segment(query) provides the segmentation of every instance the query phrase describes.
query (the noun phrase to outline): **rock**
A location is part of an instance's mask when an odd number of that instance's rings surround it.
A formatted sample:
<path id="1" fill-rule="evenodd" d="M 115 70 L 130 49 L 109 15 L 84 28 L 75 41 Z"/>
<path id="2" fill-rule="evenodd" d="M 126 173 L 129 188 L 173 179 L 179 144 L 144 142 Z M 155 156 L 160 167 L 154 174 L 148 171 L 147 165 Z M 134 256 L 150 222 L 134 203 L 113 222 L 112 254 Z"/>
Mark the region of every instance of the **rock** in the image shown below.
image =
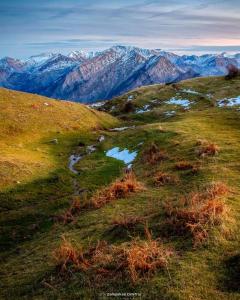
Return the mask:
<path id="1" fill-rule="evenodd" d="M 104 141 L 105 140 L 105 136 L 103 135 L 101 135 L 98 139 L 99 144 L 100 143 Z"/>

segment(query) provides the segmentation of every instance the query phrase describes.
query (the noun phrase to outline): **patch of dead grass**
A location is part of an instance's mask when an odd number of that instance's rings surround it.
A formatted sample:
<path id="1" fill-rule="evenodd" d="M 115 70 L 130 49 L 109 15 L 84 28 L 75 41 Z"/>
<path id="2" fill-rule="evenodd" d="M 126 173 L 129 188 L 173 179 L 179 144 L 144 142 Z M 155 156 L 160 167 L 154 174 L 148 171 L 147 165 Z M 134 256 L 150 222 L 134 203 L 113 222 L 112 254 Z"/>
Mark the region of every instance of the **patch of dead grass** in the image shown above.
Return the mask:
<path id="1" fill-rule="evenodd" d="M 90 200 L 89 206 L 95 208 L 99 208 L 112 201 L 120 198 L 124 198 L 128 196 L 129 194 L 134 193 L 140 191 L 144 189 L 143 185 L 139 182 L 138 182 L 134 173 L 133 172 L 129 172 L 125 174 L 125 175 L 122 180 L 117 180 L 110 185 L 110 186 L 99 191 L 93 196 Z"/>
<path id="2" fill-rule="evenodd" d="M 176 233 L 183 234 L 190 233 L 193 239 L 194 246 L 197 246 L 201 244 L 208 238 L 210 230 L 215 226 L 219 226 L 223 224 L 226 218 L 228 213 L 228 209 L 221 197 L 227 194 L 229 190 L 225 184 L 221 183 L 213 183 L 206 188 L 202 193 L 197 192 L 188 194 L 188 196 L 181 198 L 175 207 L 169 204 L 165 206 L 165 210 L 168 217 L 167 223 Z"/>

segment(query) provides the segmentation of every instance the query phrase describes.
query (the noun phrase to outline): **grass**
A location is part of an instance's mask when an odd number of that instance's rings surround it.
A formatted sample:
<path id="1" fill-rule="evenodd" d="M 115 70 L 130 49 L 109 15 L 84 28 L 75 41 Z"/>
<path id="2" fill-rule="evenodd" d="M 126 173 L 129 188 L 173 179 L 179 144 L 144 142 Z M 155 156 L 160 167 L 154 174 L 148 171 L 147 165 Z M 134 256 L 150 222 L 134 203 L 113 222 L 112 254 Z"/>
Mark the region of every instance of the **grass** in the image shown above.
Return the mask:
<path id="1" fill-rule="evenodd" d="M 0 192 L 1 204 L 1 298 L 6 299 L 90 299 L 107 298 L 107 293 L 121 292 L 140 293 L 142 299 L 185 300 L 193 299 L 206 300 L 240 300 L 238 279 L 240 210 L 239 197 L 240 188 L 239 175 L 240 135 L 239 128 L 240 114 L 237 107 L 226 108 L 217 106 L 218 99 L 239 96 L 240 82 L 239 78 L 228 80 L 213 77 L 188 80 L 173 86 L 156 85 L 138 89 L 107 103 L 105 109 L 115 104 L 114 114 L 125 120 L 119 127 L 136 125 L 136 127 L 122 132 L 107 131 L 108 126 L 117 126 L 114 118 L 106 116 L 107 120 L 91 126 L 92 130 L 65 129 L 61 127 L 59 136 L 41 122 L 39 132 L 33 133 L 27 126 L 25 133 L 10 139 L 5 132 L 2 136 L 2 157 L 11 157 L 12 161 L 22 162 L 24 155 L 29 156 L 29 173 L 19 164 L 19 175 L 12 180 L 0 177 L 8 183 Z M 145 187 L 135 192 L 126 192 L 126 183 L 122 182 L 125 167 L 123 162 L 105 156 L 105 151 L 115 147 L 131 151 L 137 151 L 138 155 L 133 164 L 134 181 Z M 97 151 L 87 156 L 76 165 L 79 175 L 71 174 L 67 168 L 69 154 L 84 151 L 85 147 L 80 147 L 79 143 L 86 145 L 96 144 L 99 135 L 105 135 L 105 141 L 97 146 Z M 104 202 L 96 209 L 81 209 L 83 205 L 107 190 L 106 195 L 113 192 L 114 200 Z M 154 110 L 143 114 L 135 114 L 129 109 L 123 109 L 129 95 L 134 95 L 133 104 L 137 109 L 149 103 Z M 190 109 L 186 111 L 180 107 L 167 104 L 167 100 L 177 94 L 191 101 Z M 215 154 L 201 156 L 196 152 L 210 144 L 218 149 Z M 163 159 L 152 159 L 155 150 L 168 156 Z M 201 95 L 185 94 L 183 88 L 198 91 Z M 30 162 L 35 163 L 39 158 L 42 163 L 35 172 Z M 175 167 L 183 161 L 192 167 L 182 169 Z M 56 216 L 63 216 L 67 212 L 70 216 L 56 223 Z M 166 116 L 165 111 L 176 110 L 175 116 Z M 31 108 L 30 112 L 37 113 L 40 119 L 39 108 Z M 183 226 L 180 234 L 173 221 Z M 59 139 L 57 144 L 48 143 L 55 138 Z M 17 139 L 24 147 L 17 148 Z M 10 174 L 15 167 L 8 165 Z M 17 115 L 20 106 L 14 106 Z M 58 126 L 63 126 L 61 112 L 61 121 Z M 29 131 L 30 140 L 26 140 Z M 41 151 L 32 151 L 38 147 Z"/>
<path id="2" fill-rule="evenodd" d="M 110 185 L 110 186 L 98 191 L 94 194 L 90 200 L 89 204 L 87 204 L 87 207 L 91 207 L 96 209 L 101 207 L 114 200 L 124 198 L 128 196 L 132 193 L 135 193 L 140 191 L 144 189 L 141 183 L 137 181 L 137 180 L 133 172 L 129 171 L 131 172 L 127 172 L 121 180 L 117 180 Z"/>
<path id="3" fill-rule="evenodd" d="M 64 237 L 63 240 L 59 247 L 53 251 L 53 258 L 56 264 L 56 268 L 59 274 L 68 273 L 69 271 L 84 272 L 86 276 L 94 276 L 99 282 L 101 284 L 108 279 L 108 281 L 125 276 L 135 285 L 140 279 L 148 278 L 152 275 L 159 269 L 163 269 L 167 268 L 169 257 L 173 254 L 172 250 L 167 249 L 157 240 L 150 239 L 146 241 L 134 240 L 130 243 L 117 246 L 108 245 L 105 241 L 99 242 L 94 247 L 90 247 L 85 251 L 75 246 Z"/>
<path id="4" fill-rule="evenodd" d="M 201 193 L 198 192 L 192 193 L 187 197 L 179 200 L 178 205 L 181 207 L 173 207 L 170 203 L 166 207 L 166 212 L 169 218 L 166 223 L 177 233 L 181 234 L 185 234 L 190 233 L 193 238 L 193 243 L 195 247 L 203 243 L 209 237 L 209 232 L 213 226 L 219 226 L 224 223 L 227 219 L 227 208 L 225 204 L 219 197 L 224 195 L 228 193 L 228 189 L 225 184 L 221 183 L 214 183 L 205 191 Z"/>
<path id="5" fill-rule="evenodd" d="M 1 148 L 0 169 L 0 174 L 1 180 L 0 185 L 0 189 L 9 188 L 18 184 L 23 184 L 31 181 L 48 175 L 50 170 L 53 171 L 61 165 L 61 160 L 67 155 L 78 139 L 89 139 L 90 135 L 94 136 L 94 131 L 98 128 L 106 128 L 118 122 L 106 114 L 97 112 L 82 105 L 64 101 L 62 102 L 39 96 L 25 93 L 12 91 L 0 88 L 0 144 Z M 59 142 L 56 146 L 53 142 L 54 138 Z"/>

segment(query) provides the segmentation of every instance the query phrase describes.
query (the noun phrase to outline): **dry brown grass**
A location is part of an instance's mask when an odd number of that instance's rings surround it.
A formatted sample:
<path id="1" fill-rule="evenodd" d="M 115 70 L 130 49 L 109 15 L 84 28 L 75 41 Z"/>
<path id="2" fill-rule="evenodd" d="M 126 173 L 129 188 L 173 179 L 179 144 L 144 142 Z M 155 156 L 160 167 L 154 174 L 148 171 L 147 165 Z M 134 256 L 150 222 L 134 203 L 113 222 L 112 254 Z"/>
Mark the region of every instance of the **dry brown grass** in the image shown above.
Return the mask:
<path id="1" fill-rule="evenodd" d="M 62 214 L 55 217 L 55 220 L 59 222 L 64 224 L 65 225 L 74 221 L 75 217 L 80 213 L 82 205 L 81 206 L 81 202 L 79 198 L 74 198 L 71 204 L 71 205 L 67 211 Z"/>
<path id="2" fill-rule="evenodd" d="M 149 239 L 146 241 L 134 240 L 134 241 L 117 246 L 110 245 L 103 241 L 98 243 L 95 247 L 91 247 L 85 252 L 73 246 L 70 242 L 63 238 L 62 244 L 53 253 L 53 257 L 56 263 L 57 269 L 62 275 L 69 271 L 79 271 L 91 276 L 96 282 L 98 281 L 102 282 L 106 280 L 119 280 L 119 278 L 129 278 L 133 284 L 142 279 L 148 278 L 152 275 L 159 269 L 167 268 L 168 262 L 170 257 L 173 253 L 173 251 L 166 249 L 160 241 Z"/>
<path id="3" fill-rule="evenodd" d="M 110 223 L 112 224 L 114 228 L 116 227 L 120 228 L 131 229 L 135 227 L 138 224 L 144 223 L 144 217 L 140 217 L 136 216 L 124 215 L 126 216 L 121 216 L 117 218 L 113 219 L 114 220 Z"/>
<path id="4" fill-rule="evenodd" d="M 214 183 L 205 189 L 206 190 L 201 193 L 198 192 L 192 193 L 187 197 L 180 200 L 176 207 L 168 204 L 165 208 L 167 214 L 169 218 L 167 222 L 176 233 L 182 234 L 189 233 L 192 235 L 193 239 L 194 247 L 204 242 L 208 238 L 210 230 L 215 226 L 222 225 L 227 215 L 227 208 L 224 202 L 220 198 L 228 193 L 229 190 L 225 184 L 221 183 Z"/>
<path id="5" fill-rule="evenodd" d="M 156 240 L 148 240 L 143 242 L 133 241 L 129 248 L 125 249 L 124 254 L 125 252 L 125 258 L 130 278 L 133 283 L 137 282 L 143 278 L 148 278 L 152 275 L 159 269 L 163 269 L 167 268 L 169 257 L 174 253 L 170 250 L 167 250 L 160 241 Z"/>
<path id="6" fill-rule="evenodd" d="M 164 151 L 159 149 L 157 145 L 154 143 L 152 143 L 149 148 L 146 149 L 143 153 L 143 159 L 144 163 L 153 164 L 154 164 L 158 162 L 162 161 L 168 158 L 168 156 Z"/>
<path id="7" fill-rule="evenodd" d="M 56 263 L 58 269 L 61 273 L 67 271 L 68 267 L 71 266 L 78 270 L 83 270 L 87 268 L 88 266 L 88 262 L 84 259 L 83 255 L 83 251 L 79 248 L 77 248 L 63 236 L 62 238 L 62 242 L 59 247 L 53 251 L 53 257 Z"/>
<path id="8" fill-rule="evenodd" d="M 170 184 L 174 185 L 179 183 L 179 178 L 177 176 L 169 174 L 170 173 L 166 173 L 159 171 L 161 172 L 157 172 L 154 177 L 154 184 L 157 186 L 163 186 L 169 184 Z"/>
<path id="9" fill-rule="evenodd" d="M 133 172 L 130 172 L 125 174 L 125 175 L 122 180 L 117 180 L 114 182 L 108 187 L 99 191 L 90 199 L 90 203 L 89 206 L 95 208 L 99 208 L 112 201 L 120 198 L 124 198 L 128 196 L 129 194 L 143 190 L 143 185 L 137 181 L 136 177 Z"/>
<path id="10" fill-rule="evenodd" d="M 180 171 L 188 170 L 192 170 L 196 168 L 196 167 L 193 163 L 186 161 L 181 161 L 175 164 L 175 168 Z"/>
<path id="11" fill-rule="evenodd" d="M 218 154 L 220 150 L 220 149 L 218 145 L 214 143 L 204 142 L 206 143 L 202 143 L 200 146 L 196 151 L 197 155 L 201 157 L 212 156 L 214 156 Z"/>

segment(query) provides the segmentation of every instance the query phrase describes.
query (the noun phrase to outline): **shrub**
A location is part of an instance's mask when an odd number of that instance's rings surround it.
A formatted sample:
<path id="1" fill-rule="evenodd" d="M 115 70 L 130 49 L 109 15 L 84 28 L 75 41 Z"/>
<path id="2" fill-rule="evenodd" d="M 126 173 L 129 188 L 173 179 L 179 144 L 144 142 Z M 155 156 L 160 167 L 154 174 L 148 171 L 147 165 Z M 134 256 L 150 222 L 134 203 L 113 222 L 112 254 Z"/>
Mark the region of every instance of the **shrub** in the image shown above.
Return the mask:
<path id="1" fill-rule="evenodd" d="M 239 70 L 236 66 L 231 64 L 232 65 L 230 65 L 227 67 L 228 73 L 225 77 L 226 80 L 230 80 L 236 78 L 239 74 Z"/>
<path id="2" fill-rule="evenodd" d="M 124 106 L 122 110 L 123 113 L 130 113 L 135 111 L 135 106 L 132 102 L 128 101 Z"/>

